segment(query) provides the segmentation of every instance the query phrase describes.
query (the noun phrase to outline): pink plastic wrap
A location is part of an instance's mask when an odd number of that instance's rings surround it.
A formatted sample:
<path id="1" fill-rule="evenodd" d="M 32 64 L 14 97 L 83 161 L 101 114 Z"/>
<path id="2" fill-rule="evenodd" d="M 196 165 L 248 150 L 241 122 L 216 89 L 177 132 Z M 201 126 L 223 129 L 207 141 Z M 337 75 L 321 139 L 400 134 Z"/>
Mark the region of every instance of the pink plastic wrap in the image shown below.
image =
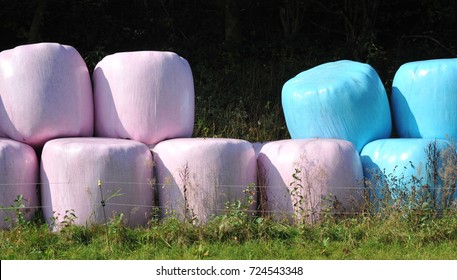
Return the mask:
<path id="1" fill-rule="evenodd" d="M 20 46 L 0 53 L 0 135 L 40 148 L 48 140 L 60 137 L 73 136 L 91 136 L 93 132 L 93 103 L 90 77 L 85 63 L 78 52 L 72 47 L 53 43 L 42 43 Z"/>
<path id="2" fill-rule="evenodd" d="M 159 202 L 163 216 L 170 215 L 176 215 L 180 218 L 196 219 L 202 223 L 208 221 L 212 216 L 222 214 L 227 203 L 233 203 L 239 200 L 243 206 L 252 210 L 256 209 L 256 201 L 251 204 L 246 200 L 247 196 L 246 191 L 251 192 L 255 200 L 256 192 L 254 185 L 256 181 L 256 163 L 254 150 L 251 143 L 243 140 L 227 139 L 208 139 L 199 138 L 195 139 L 174 139 L 161 142 L 153 148 L 154 157 L 156 165 Z"/>
<path id="3" fill-rule="evenodd" d="M 192 136 L 194 121 L 194 88 L 191 70 L 188 61 L 174 53 L 168 52 L 146 51 L 118 53 L 107 56 L 96 66 L 93 77 L 94 81 L 95 114 L 96 118 L 95 127 L 97 136 L 120 138 L 137 140 L 146 144 L 155 144 L 165 139 Z"/>
<path id="4" fill-rule="evenodd" d="M 14 224 L 17 218 L 15 210 L 4 208 L 15 207 L 25 205 L 21 211 L 26 219 L 32 218 L 38 208 L 39 204 L 37 185 L 38 183 L 38 164 L 37 157 L 34 150 L 28 145 L 8 139 L 0 139 L 0 206 L 4 209 L 0 209 L 0 228 L 6 228 Z M 18 196 L 22 196 L 22 200 L 18 199 Z"/>
<path id="5" fill-rule="evenodd" d="M 261 210 L 272 215 L 274 219 L 313 223 L 318 220 L 323 207 L 330 207 L 329 210 L 339 212 L 352 212 L 357 205 L 354 200 L 359 198 L 362 185 L 363 171 L 360 158 L 353 144 L 345 140 L 329 139 L 298 139 L 276 141 L 263 144 L 258 155 L 258 167 L 259 187 L 261 191 Z"/>
<path id="6" fill-rule="evenodd" d="M 65 220 L 64 216 L 73 213 L 77 216 L 75 223 L 82 225 L 97 223 L 104 223 L 104 214 L 102 204 L 102 195 L 98 186 L 98 180 L 101 180 L 101 189 L 105 203 L 105 213 L 108 220 L 116 214 L 123 214 L 124 221 L 130 226 L 145 225 L 149 218 L 153 204 L 152 167 L 153 169 L 152 156 L 147 146 L 139 142 L 130 140 L 99 138 L 66 138 L 53 140 L 46 143 L 43 149 L 41 166 L 42 198 L 45 219 L 49 221 L 55 218 L 58 224 Z"/>

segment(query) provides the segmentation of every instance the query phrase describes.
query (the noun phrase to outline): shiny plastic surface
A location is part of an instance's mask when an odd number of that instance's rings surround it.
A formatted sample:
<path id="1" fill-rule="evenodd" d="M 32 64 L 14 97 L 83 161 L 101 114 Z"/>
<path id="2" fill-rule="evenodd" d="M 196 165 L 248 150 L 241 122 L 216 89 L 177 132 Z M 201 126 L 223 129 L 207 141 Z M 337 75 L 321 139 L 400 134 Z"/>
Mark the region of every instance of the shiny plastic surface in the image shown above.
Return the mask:
<path id="1" fill-rule="evenodd" d="M 14 210 L 9 210 L 3 208 L 16 207 L 19 205 L 24 205 L 23 214 L 26 219 L 31 219 L 38 209 L 40 205 L 37 188 L 38 180 L 38 161 L 34 150 L 28 145 L 8 139 L 0 139 L 0 205 L 3 209 L 0 209 L 0 228 L 7 228 L 14 225 L 17 217 Z M 22 196 L 23 200 L 18 200 L 18 196 Z"/>
<path id="2" fill-rule="evenodd" d="M 136 140 L 147 144 L 155 144 L 166 139 L 182 137 L 191 137 L 193 132 L 194 118 L 194 90 L 193 79 L 190 67 L 186 60 L 174 53 L 153 51 L 132 52 L 118 53 L 107 56 L 97 64 L 94 73 L 95 126 L 96 136 L 130 139 Z"/>
<path id="3" fill-rule="evenodd" d="M 362 167 L 359 155 L 353 144 L 345 140 L 331 139 L 293 139 L 265 143 L 261 148 L 257 159 L 258 163 L 258 170 L 259 184 L 262 191 L 261 196 L 262 210 L 272 215 L 276 220 L 286 220 L 298 222 L 308 222 L 313 223 L 317 221 L 323 207 L 330 207 L 331 211 L 353 212 L 358 205 L 353 201 L 360 197 L 363 177 Z M 332 205 L 339 205 L 335 210 Z"/>
<path id="4" fill-rule="evenodd" d="M 91 83 L 87 67 L 81 56 L 73 47 L 54 43 L 40 43 L 38 44 L 25 45 L 0 52 L 0 135 L 12 139 L 26 143 L 35 147 L 42 147 L 46 141 L 55 138 L 73 136 L 93 136 L 93 103 Z"/>
<path id="5" fill-rule="evenodd" d="M 392 94 L 392 110 L 395 124 L 399 137 L 414 138 L 422 138 L 457 139 L 457 58 L 451 59 L 441 59 L 411 62 L 405 64 L 400 67 L 396 73 L 393 81 Z"/>
<path id="6" fill-rule="evenodd" d="M 148 147 L 142 143 L 130 140 L 99 138 L 67 138 L 52 140 L 46 143 L 43 149 L 41 164 L 42 201 L 45 219 L 49 221 L 54 217 L 58 226 L 65 216 L 73 211 L 77 218 L 75 221 L 79 226 L 93 223 L 100 224 L 105 223 L 103 209 L 101 205 L 102 195 L 98 186 L 98 180 L 101 180 L 101 189 L 106 206 L 105 211 L 108 220 L 114 215 L 122 213 L 126 224 L 130 226 L 145 225 L 150 218 L 151 209 L 153 202 L 152 170 L 153 166 L 152 157 Z"/>
<path id="7" fill-rule="evenodd" d="M 388 181 L 389 187 L 399 189 L 410 190 L 412 186 L 419 187 L 432 183 L 427 181 L 427 151 L 428 147 L 435 139 L 400 138 L 402 139 L 384 139 L 375 141 L 370 143 L 365 146 L 361 153 L 361 158 L 364 170 L 365 177 L 369 179 L 370 184 L 369 188 L 377 191 L 378 196 L 380 196 L 383 188 L 383 183 Z M 449 145 L 448 140 L 436 140 L 436 149 L 442 153 Z"/>
<path id="8" fill-rule="evenodd" d="M 282 90 L 282 102 L 287 126 L 292 139 L 311 138 L 315 137 L 322 138 L 335 138 L 347 140 L 353 143 L 359 153 L 365 144 L 377 139 L 390 137 L 392 127 L 390 110 L 385 89 L 377 73 L 370 65 L 352 61 L 342 60 L 323 64 L 303 72 L 285 83 Z"/>
<path id="9" fill-rule="evenodd" d="M 255 153 L 251 143 L 243 140 L 215 138 L 195 138 L 191 139 L 174 139 L 161 142 L 152 148 L 156 165 L 159 204 L 164 215 L 176 215 L 181 219 L 185 218 L 190 219 L 196 218 L 199 223 L 205 223 L 212 217 L 223 213 L 227 203 L 233 203 L 239 200 L 247 208 L 245 191 L 250 183 L 254 200 L 250 208 L 253 212 L 256 208 L 256 190 L 254 186 L 256 182 L 256 164 Z"/>

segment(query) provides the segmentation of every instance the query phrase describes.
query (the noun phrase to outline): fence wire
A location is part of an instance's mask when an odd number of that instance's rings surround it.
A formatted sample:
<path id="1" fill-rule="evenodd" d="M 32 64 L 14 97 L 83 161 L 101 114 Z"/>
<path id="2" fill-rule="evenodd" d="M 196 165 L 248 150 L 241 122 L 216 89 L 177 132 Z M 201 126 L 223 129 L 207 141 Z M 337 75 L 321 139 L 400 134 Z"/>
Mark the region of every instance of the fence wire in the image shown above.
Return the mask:
<path id="1" fill-rule="evenodd" d="M 288 202 L 292 201 L 294 194 L 289 192 L 292 186 L 282 185 L 269 185 L 265 186 L 249 185 L 237 185 L 220 184 L 213 186 L 199 186 L 199 190 L 192 190 L 194 191 L 215 189 L 225 189 L 227 194 L 231 194 L 230 189 L 238 189 L 248 190 L 253 187 L 255 191 L 255 203 L 257 207 L 252 207 L 248 205 L 242 209 L 245 212 L 254 215 L 282 214 L 287 215 L 292 214 L 297 210 L 293 207 L 286 210 L 282 209 L 281 202 L 274 204 L 271 199 L 266 203 L 262 201 L 262 197 L 267 190 L 270 194 L 277 191 L 284 196 L 279 198 L 275 197 L 276 200 L 284 200 Z M 170 201 L 160 201 L 160 193 L 163 189 L 170 188 L 183 188 L 175 184 L 160 184 L 152 181 L 146 183 L 122 181 L 105 181 L 101 180 L 103 192 L 124 186 L 141 187 L 149 187 L 153 190 L 151 204 L 122 203 L 118 202 L 102 201 L 95 203 L 79 204 L 76 206 L 81 209 L 88 208 L 92 209 L 103 208 L 104 206 L 119 207 L 144 208 L 149 209 L 153 212 L 158 211 L 164 212 L 170 210 L 170 206 L 165 205 Z M 74 185 L 79 185 L 89 187 L 98 193 L 99 187 L 97 182 L 75 181 L 77 182 L 44 182 L 32 183 L 28 182 L 0 183 L 0 202 L 4 203 L 9 190 L 5 191 L 6 188 L 17 188 L 18 186 L 34 188 L 40 198 L 42 194 L 43 188 L 49 188 L 74 187 Z M 367 201 L 363 201 L 363 197 L 368 191 L 375 192 L 376 188 L 368 188 L 360 181 L 357 186 L 326 186 L 322 188 L 326 193 L 331 194 L 333 190 L 347 190 L 347 196 L 352 196 L 354 200 L 354 204 L 347 208 L 358 209 Z M 26 205 L 28 201 L 25 202 L 12 200 L 8 205 L 0 205 L 0 213 L 21 210 L 42 210 L 46 208 L 55 209 L 69 209 L 74 208 L 76 204 L 56 204 L 53 201 L 52 205 Z M 222 213 L 231 209 L 230 205 L 222 205 L 222 207 L 216 207 L 206 208 L 207 212 Z M 357 210 L 348 211 L 344 209 L 336 212 L 339 215 L 357 215 L 364 214 L 363 211 Z M 433 187 L 427 186 L 428 191 L 437 192 L 442 191 L 442 187 Z M 455 193 L 456 188 L 447 188 L 451 193 Z M 24 195 L 20 193 L 14 194 L 14 190 L 9 197 L 16 195 Z M 184 207 L 184 205 L 177 204 L 173 207 Z M 313 190 L 320 191 L 318 187 L 312 187 Z M 244 198 L 239 196 L 234 199 L 242 200 Z M 303 188 L 307 188 L 306 184 L 303 184 Z M 25 191 L 21 187 L 19 191 Z M 278 209 L 271 209 L 278 206 Z M 324 197 L 319 198 L 324 201 Z M 223 191 L 219 194 L 224 195 Z M 123 193 L 118 195 L 122 197 Z M 227 203 L 231 203 L 230 199 Z"/>

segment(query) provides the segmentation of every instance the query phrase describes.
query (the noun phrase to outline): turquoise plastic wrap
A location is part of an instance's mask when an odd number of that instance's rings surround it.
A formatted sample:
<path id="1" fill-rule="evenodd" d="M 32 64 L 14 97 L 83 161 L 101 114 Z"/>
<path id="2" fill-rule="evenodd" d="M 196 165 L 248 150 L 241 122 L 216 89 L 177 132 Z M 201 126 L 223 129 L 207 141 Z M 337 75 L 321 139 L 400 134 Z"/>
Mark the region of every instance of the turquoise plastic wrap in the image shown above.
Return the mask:
<path id="1" fill-rule="evenodd" d="M 361 159 L 364 171 L 364 175 L 368 180 L 366 186 L 370 189 L 376 191 L 378 198 L 382 197 L 382 193 L 385 193 L 385 185 L 389 186 L 392 196 L 397 196 L 401 193 L 405 194 L 410 193 L 414 186 L 415 191 L 427 192 L 433 194 L 437 197 L 443 191 L 444 182 L 441 177 L 444 173 L 443 164 L 448 156 L 452 156 L 449 152 L 450 143 L 446 140 L 436 140 L 436 152 L 440 153 L 439 157 L 435 157 L 436 161 L 436 168 L 433 168 L 432 161 L 426 156 L 434 154 L 427 151 L 435 139 L 420 139 L 416 138 L 412 139 L 403 138 L 401 139 L 385 139 L 372 142 L 366 145 L 361 152 Z M 455 179 L 452 183 L 452 187 L 455 187 Z"/>
<path id="2" fill-rule="evenodd" d="M 399 68 L 393 80 L 392 97 L 392 108 L 396 129 L 400 137 L 423 138 L 438 138 L 445 139 L 449 137 L 456 139 L 457 133 L 457 59 L 439 59 L 435 60 L 430 60 L 406 63 Z"/>
<path id="3" fill-rule="evenodd" d="M 323 64 L 303 72 L 285 83 L 282 90 L 282 102 L 287 126 L 292 138 L 336 138 L 351 141 L 360 153 L 364 145 L 373 140 L 390 137 L 392 125 L 389 105 L 385 89 L 377 73 L 370 65 L 352 61 L 344 60 Z"/>

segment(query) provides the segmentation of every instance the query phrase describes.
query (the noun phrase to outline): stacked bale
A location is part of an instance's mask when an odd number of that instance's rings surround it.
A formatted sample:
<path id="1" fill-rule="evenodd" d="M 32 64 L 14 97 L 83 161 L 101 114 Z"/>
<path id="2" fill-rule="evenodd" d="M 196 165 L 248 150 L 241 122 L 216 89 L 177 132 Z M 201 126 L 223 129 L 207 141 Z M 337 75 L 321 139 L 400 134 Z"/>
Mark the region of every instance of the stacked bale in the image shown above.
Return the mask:
<path id="1" fill-rule="evenodd" d="M 403 194 L 409 195 L 421 189 L 421 194 L 430 194 L 435 201 L 441 200 L 449 190 L 449 182 L 440 177 L 448 171 L 443 170 L 449 162 L 449 157 L 455 157 L 455 150 L 452 143 L 444 139 L 454 139 L 457 135 L 457 59 L 438 59 L 406 63 L 400 67 L 394 77 L 392 91 L 392 111 L 397 132 L 402 139 L 388 139 L 376 141 L 365 146 L 361 154 L 366 176 L 370 179 L 370 184 L 376 188 L 376 195 L 379 199 L 382 195 L 380 188 L 386 180 L 391 192 L 403 191 Z M 455 182 L 451 183 L 451 189 L 455 187 Z M 452 198 L 454 194 L 447 195 Z"/>
<path id="2" fill-rule="evenodd" d="M 172 52 L 142 51 L 136 52 L 117 53 L 107 56 L 98 63 L 94 71 L 94 98 L 96 110 L 95 132 L 97 136 L 130 139 L 136 140 L 148 144 L 155 144 L 166 139 L 192 136 L 194 121 L 194 91 L 192 74 L 188 61 Z"/>
<path id="3" fill-rule="evenodd" d="M 352 61 L 344 60 L 323 64 L 303 72 L 285 83 L 282 90 L 282 102 L 287 126 L 292 138 L 335 138 L 347 140 L 353 143 L 359 153 L 365 144 L 377 139 L 388 138 L 391 133 L 391 119 L 390 110 L 385 90 L 379 77 L 374 69 L 370 65 Z"/>
<path id="4" fill-rule="evenodd" d="M 6 228 L 15 224 L 16 221 L 22 217 L 29 220 L 33 217 L 39 205 L 38 190 L 37 191 L 38 177 L 38 161 L 34 150 L 29 146 L 25 144 L 8 139 L 0 139 L 0 208 L 0 228 Z M 21 215 L 17 216 L 17 211 L 22 211 Z M 15 206 L 20 208 L 13 209 Z"/>
<path id="5" fill-rule="evenodd" d="M 251 143 L 243 140 L 229 139 L 213 139 L 196 138 L 192 139 L 174 139 L 160 142 L 152 149 L 156 165 L 156 174 L 158 189 L 159 206 L 162 212 L 162 217 L 166 216 L 175 215 L 181 219 L 188 219 L 197 220 L 201 223 L 205 223 L 215 215 L 221 214 L 227 206 L 235 206 L 231 204 L 240 201 L 241 210 L 256 209 L 256 190 L 254 186 L 256 179 L 256 164 L 255 153 Z"/>
<path id="6" fill-rule="evenodd" d="M 153 166 L 151 153 L 145 144 L 131 140 L 100 138 L 67 138 L 52 140 L 46 143 L 43 149 L 41 163 L 41 191 L 44 216 L 47 221 L 55 220 L 55 224 L 59 225 L 65 218 L 73 213 L 77 216 L 75 223 L 81 225 L 96 223 L 105 223 L 105 214 L 109 220 L 114 214 L 123 213 L 126 224 L 130 226 L 145 225 L 150 217 L 153 200 L 152 171 Z M 100 180 L 101 188 L 96 184 Z"/>
<path id="7" fill-rule="evenodd" d="M 18 141 L 26 143 L 35 147 L 42 147 L 46 141 L 55 138 L 73 136 L 91 136 L 93 132 L 93 106 L 91 84 L 87 67 L 80 55 L 73 47 L 54 43 L 42 43 L 21 46 L 0 52 L 0 135 Z"/>
<path id="8" fill-rule="evenodd" d="M 399 68 L 394 77 L 392 91 L 392 108 L 395 126 L 399 136 L 404 138 L 457 139 L 457 59 L 436 59 L 406 63 Z"/>
<path id="9" fill-rule="evenodd" d="M 261 188 L 261 195 L 262 211 L 272 215 L 273 219 L 314 223 L 319 219 L 322 209 L 330 207 L 331 210 L 341 213 L 352 212 L 357 208 L 361 192 L 363 173 L 360 158 L 353 144 L 345 140 L 331 139 L 298 139 L 294 140 L 287 140 L 275 141 L 263 144 L 259 151 L 258 158 L 259 187 Z"/>
<path id="10" fill-rule="evenodd" d="M 389 192 L 394 199 L 410 199 L 409 195 L 413 190 L 419 192 L 423 195 L 428 195 L 438 198 L 442 188 L 442 181 L 440 178 L 443 159 L 451 150 L 450 142 L 446 140 L 416 139 L 401 138 L 399 139 L 385 139 L 372 142 L 366 145 L 361 153 L 361 157 L 365 176 L 369 180 L 367 185 L 368 189 L 372 191 L 372 197 L 374 201 L 385 199 L 384 195 Z M 398 197 L 403 194 L 405 197 Z"/>

